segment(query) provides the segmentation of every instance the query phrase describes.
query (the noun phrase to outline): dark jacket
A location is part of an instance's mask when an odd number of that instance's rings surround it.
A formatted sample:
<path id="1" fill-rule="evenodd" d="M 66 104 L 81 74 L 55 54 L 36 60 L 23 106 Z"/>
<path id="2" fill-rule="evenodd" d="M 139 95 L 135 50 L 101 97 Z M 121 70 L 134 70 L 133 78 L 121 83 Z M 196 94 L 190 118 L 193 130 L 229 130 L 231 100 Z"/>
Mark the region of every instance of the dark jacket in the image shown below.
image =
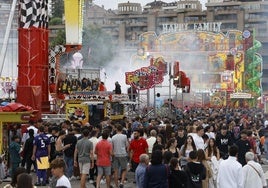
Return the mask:
<path id="1" fill-rule="evenodd" d="M 228 153 L 228 147 L 232 145 L 233 145 L 233 141 L 231 137 L 228 133 L 225 135 L 220 134 L 222 133 L 218 133 L 216 137 L 216 144 L 219 150 L 223 156 L 227 155 Z"/>
<path id="2" fill-rule="evenodd" d="M 64 155 L 67 157 L 74 157 L 75 146 L 76 146 L 77 141 L 77 137 L 73 134 L 68 134 L 64 139 L 63 141 L 64 145 L 64 146 L 70 144 L 72 145 L 68 148 L 64 150 Z"/>
<path id="3" fill-rule="evenodd" d="M 33 147 L 34 143 L 33 145 L 34 139 L 34 137 L 29 137 L 26 141 L 24 147 L 24 156 L 27 160 L 27 158 L 31 158 L 33 153 Z"/>
<path id="4" fill-rule="evenodd" d="M 188 180 L 187 176 L 186 172 L 185 172 L 181 170 L 171 170 L 171 173 L 169 179 L 169 188 L 187 188 L 187 178 Z"/>
<path id="5" fill-rule="evenodd" d="M 115 94 L 121 94 L 121 85 L 118 83 L 116 83 L 115 86 Z"/>
<path id="6" fill-rule="evenodd" d="M 193 162 L 189 162 L 186 166 L 185 171 L 187 175 L 188 179 L 188 183 L 187 184 L 189 188 L 202 188 L 202 179 L 203 181 L 206 177 L 206 170 L 203 164 L 201 163 Z"/>
<path id="7" fill-rule="evenodd" d="M 168 188 L 168 180 L 170 173 L 169 167 L 168 166 L 163 164 L 158 164 L 160 165 L 149 165 L 146 169 L 144 181 L 144 184 L 143 188 Z"/>
<path id="8" fill-rule="evenodd" d="M 20 150 L 21 148 L 19 143 L 12 141 L 10 145 L 9 144 L 9 148 L 10 162 L 13 163 L 20 163 L 21 161 L 20 154 Z"/>

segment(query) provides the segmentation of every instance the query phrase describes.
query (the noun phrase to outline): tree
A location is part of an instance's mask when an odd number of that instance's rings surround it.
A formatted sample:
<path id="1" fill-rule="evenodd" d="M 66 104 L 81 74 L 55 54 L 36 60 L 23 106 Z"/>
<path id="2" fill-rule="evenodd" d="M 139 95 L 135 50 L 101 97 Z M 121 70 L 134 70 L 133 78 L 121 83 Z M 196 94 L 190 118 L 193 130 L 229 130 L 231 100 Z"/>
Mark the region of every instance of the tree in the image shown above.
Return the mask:
<path id="1" fill-rule="evenodd" d="M 66 43 L 65 31 L 61 29 L 62 30 L 58 30 L 57 35 L 50 43 L 50 47 L 52 47 L 52 48 L 56 46 L 57 45 L 65 45 Z"/>
<path id="2" fill-rule="evenodd" d="M 84 29 L 82 43 L 83 43 L 81 51 L 84 59 L 84 67 L 88 66 L 89 67 L 94 67 L 96 68 L 101 67 L 105 67 L 105 65 L 113 59 L 116 53 L 116 48 L 112 41 L 113 41 L 111 36 L 103 31 L 101 28 L 95 25 L 90 25 Z"/>
<path id="3" fill-rule="evenodd" d="M 56 17 L 61 18 L 63 17 L 64 13 L 64 1 L 62 0 L 52 0 L 51 7 L 52 18 Z"/>
<path id="4" fill-rule="evenodd" d="M 49 24 L 50 25 L 61 25 L 62 23 L 62 19 L 58 17 L 54 17 L 50 19 Z"/>

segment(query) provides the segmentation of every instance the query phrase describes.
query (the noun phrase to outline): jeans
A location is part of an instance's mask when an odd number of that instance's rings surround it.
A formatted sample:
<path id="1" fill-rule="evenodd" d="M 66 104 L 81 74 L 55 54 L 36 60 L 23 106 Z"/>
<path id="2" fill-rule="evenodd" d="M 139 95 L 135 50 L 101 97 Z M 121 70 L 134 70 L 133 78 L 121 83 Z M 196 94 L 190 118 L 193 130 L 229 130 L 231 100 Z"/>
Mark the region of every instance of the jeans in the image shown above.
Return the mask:
<path id="1" fill-rule="evenodd" d="M 64 160 L 66 164 L 67 170 L 66 168 L 66 173 L 67 177 L 71 178 L 73 174 L 73 172 L 74 158 L 72 157 L 68 157 L 64 155 Z"/>

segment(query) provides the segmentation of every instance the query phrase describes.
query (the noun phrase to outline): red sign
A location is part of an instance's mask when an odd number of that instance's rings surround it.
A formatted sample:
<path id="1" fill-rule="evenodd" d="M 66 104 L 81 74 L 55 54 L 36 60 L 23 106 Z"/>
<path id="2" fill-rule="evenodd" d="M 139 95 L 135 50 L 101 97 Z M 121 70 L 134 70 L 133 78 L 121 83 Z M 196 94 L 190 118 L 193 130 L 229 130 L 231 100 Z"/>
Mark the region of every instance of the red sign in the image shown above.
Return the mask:
<path id="1" fill-rule="evenodd" d="M 151 66 L 147 67 L 143 67 L 140 69 L 138 69 L 133 72 L 127 72 L 125 73 L 126 77 L 126 84 L 130 85 L 139 90 L 143 90 L 152 88 L 153 87 L 157 84 L 159 84 L 163 82 L 163 77 L 164 75 L 162 70 L 160 70 L 155 66 Z"/>

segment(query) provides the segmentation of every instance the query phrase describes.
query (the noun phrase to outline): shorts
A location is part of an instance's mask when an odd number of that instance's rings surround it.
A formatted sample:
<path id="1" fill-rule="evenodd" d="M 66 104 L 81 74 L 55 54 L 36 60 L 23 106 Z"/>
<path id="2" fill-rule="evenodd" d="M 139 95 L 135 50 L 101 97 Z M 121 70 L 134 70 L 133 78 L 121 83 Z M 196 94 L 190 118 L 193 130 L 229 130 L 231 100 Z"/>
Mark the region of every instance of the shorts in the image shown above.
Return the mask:
<path id="1" fill-rule="evenodd" d="M 80 174 L 89 174 L 90 167 L 90 163 L 79 163 Z"/>
<path id="2" fill-rule="evenodd" d="M 49 169 L 50 165 L 49 166 L 49 161 L 48 156 L 44 156 L 42 157 L 38 158 L 40 159 L 36 159 L 37 168 L 38 170 L 42 170 Z"/>
<path id="3" fill-rule="evenodd" d="M 127 156 L 123 157 L 114 157 L 113 160 L 113 169 L 119 169 L 121 166 L 121 170 L 123 170 L 127 169 L 128 161 L 128 160 Z"/>
<path id="4" fill-rule="evenodd" d="M 98 175 L 102 176 L 103 175 L 110 176 L 111 174 L 111 166 L 104 166 L 106 167 L 102 166 L 97 166 Z"/>

